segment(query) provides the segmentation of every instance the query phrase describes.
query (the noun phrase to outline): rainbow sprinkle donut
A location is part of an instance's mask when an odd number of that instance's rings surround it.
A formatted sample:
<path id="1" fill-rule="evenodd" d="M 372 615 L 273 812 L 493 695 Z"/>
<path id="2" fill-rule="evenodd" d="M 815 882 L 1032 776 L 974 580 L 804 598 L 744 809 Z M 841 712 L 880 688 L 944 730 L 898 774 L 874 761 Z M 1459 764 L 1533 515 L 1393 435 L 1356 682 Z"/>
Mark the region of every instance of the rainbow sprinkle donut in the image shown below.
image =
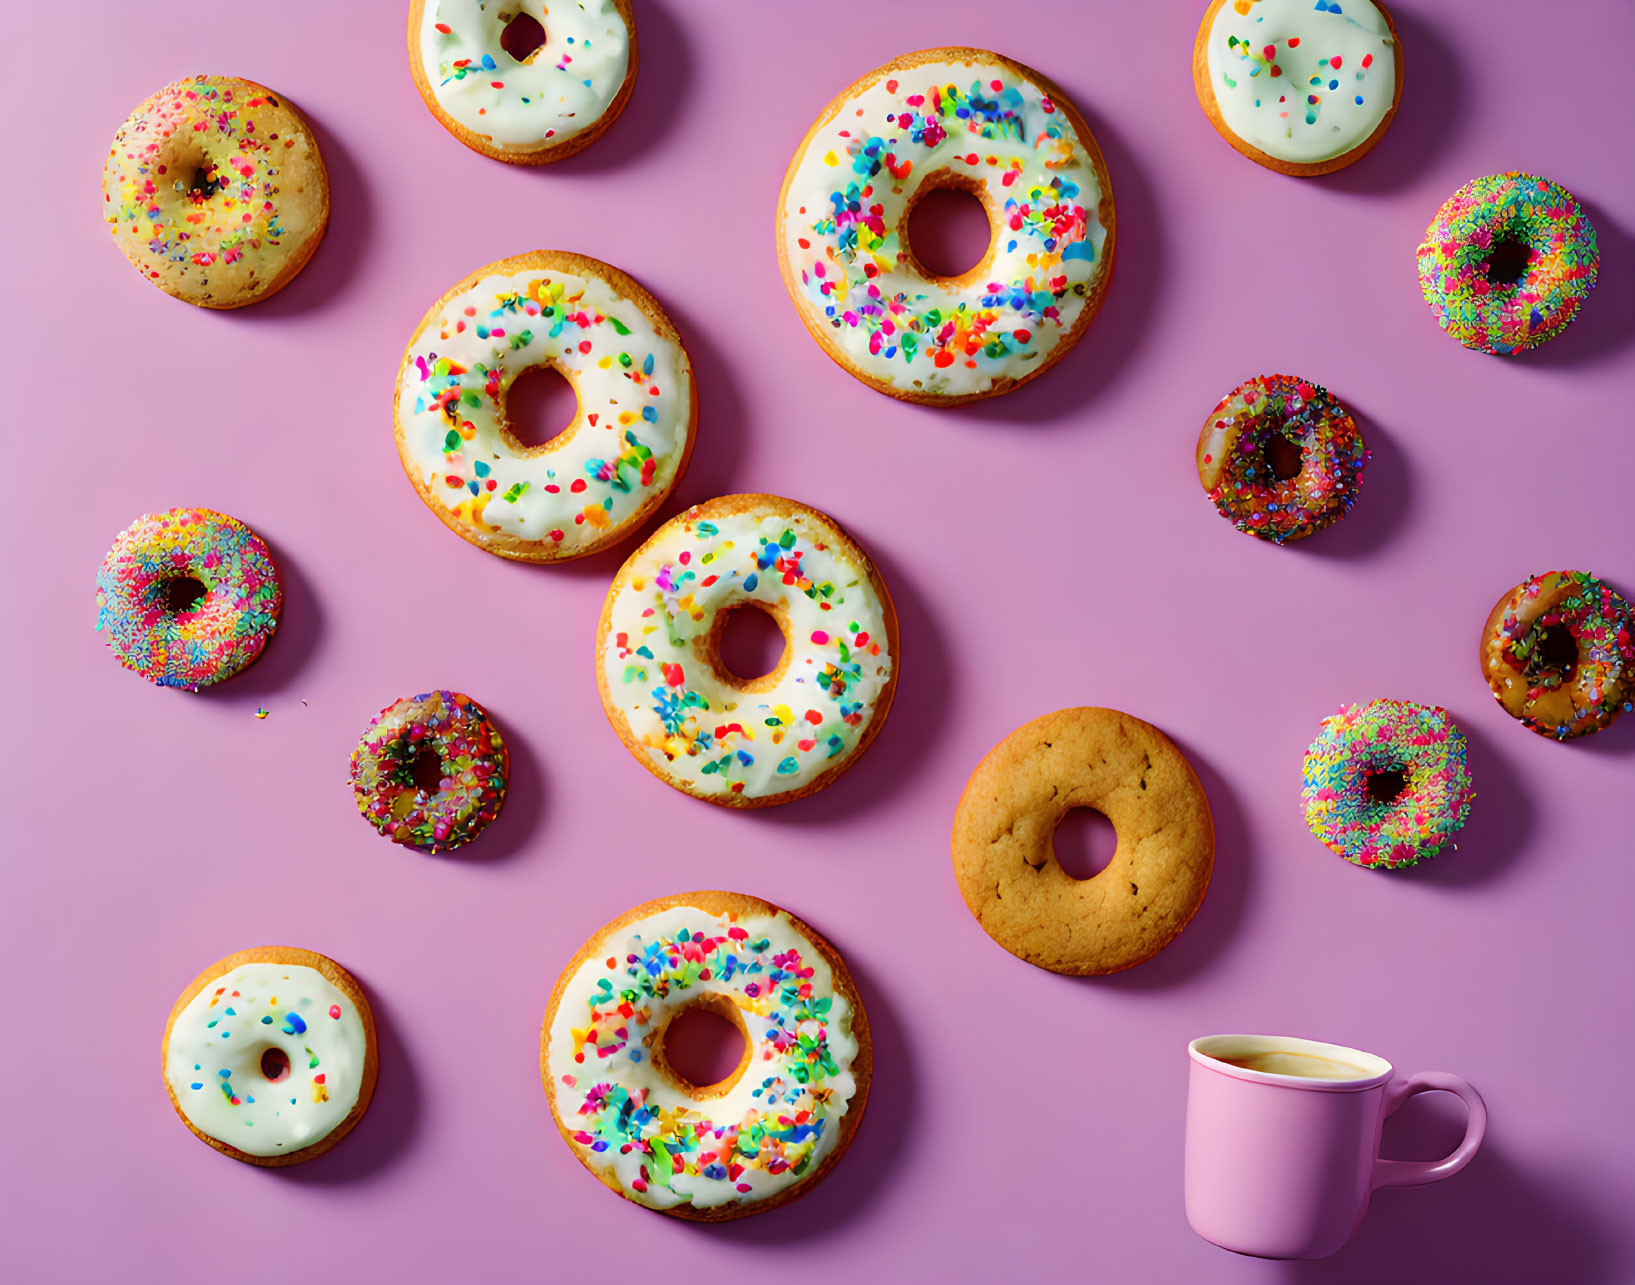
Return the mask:
<path id="1" fill-rule="evenodd" d="M 1586 572 L 1560 571 L 1532 577 L 1505 594 L 1493 609 L 1483 630 L 1479 653 L 1482 671 L 1494 695 L 1506 712 L 1539 735 L 1563 740 L 1600 731 L 1635 706 L 1635 616 L 1628 601 L 1603 582 Z"/>
<path id="2" fill-rule="evenodd" d="M 692 1221 L 720 1221 L 769 1210 L 811 1190 L 845 1152 L 864 1111 L 872 1070 L 872 1047 L 866 1014 L 842 958 L 826 940 L 788 912 L 753 897 L 718 891 L 670 896 L 636 907 L 597 933 L 562 972 L 551 997 L 541 1033 L 541 1076 L 558 1128 L 575 1157 L 611 1189 L 634 1203 Z M 744 1053 L 735 1071 L 718 1085 L 695 1086 L 671 1067 L 664 1048 L 670 1021 L 692 1007 L 708 1009 L 734 1023 L 745 1039 Z"/>
<path id="3" fill-rule="evenodd" d="M 505 797 L 510 755 L 503 739 L 479 704 L 463 693 L 436 691 L 396 701 L 374 718 L 351 756 L 351 781 L 360 814 L 383 835 L 397 843 L 435 853 L 459 847 L 475 838 L 498 814 Z"/>
<path id="4" fill-rule="evenodd" d="M 1518 171 L 1473 179 L 1445 202 L 1432 220 L 1417 251 L 1421 289 L 1442 328 L 1466 347 L 1494 354 L 1512 354 L 1533 348 L 1560 334 L 1573 319 L 1596 281 L 1599 263 L 1596 233 L 1583 209 L 1567 190 L 1544 178 Z"/>
<path id="5" fill-rule="evenodd" d="M 121 664 L 159 685 L 197 690 L 231 677 L 256 660 L 277 627 L 283 596 L 267 543 L 239 520 L 207 509 L 189 508 L 142 515 L 117 537 L 99 572 L 97 584 L 98 630 L 108 632 L 108 645 Z M 202 595 L 189 602 L 182 588 L 202 590 Z"/>
<path id="6" fill-rule="evenodd" d="M 1355 501 L 1369 453 L 1354 419 L 1324 387 L 1285 375 L 1267 375 L 1248 380 L 1223 399 L 1210 414 L 1200 433 L 1196 452 L 1199 478 L 1218 511 L 1239 530 L 1276 543 L 1301 539 L 1344 517 Z"/>
<path id="7" fill-rule="evenodd" d="M 1329 718 L 1304 757 L 1303 796 L 1307 826 L 1326 846 L 1356 865 L 1389 869 L 1411 866 L 1440 852 L 1466 822 L 1474 795 L 1466 763 L 1466 738 L 1444 709 L 1379 698 L 1364 706 L 1348 705 Z"/>

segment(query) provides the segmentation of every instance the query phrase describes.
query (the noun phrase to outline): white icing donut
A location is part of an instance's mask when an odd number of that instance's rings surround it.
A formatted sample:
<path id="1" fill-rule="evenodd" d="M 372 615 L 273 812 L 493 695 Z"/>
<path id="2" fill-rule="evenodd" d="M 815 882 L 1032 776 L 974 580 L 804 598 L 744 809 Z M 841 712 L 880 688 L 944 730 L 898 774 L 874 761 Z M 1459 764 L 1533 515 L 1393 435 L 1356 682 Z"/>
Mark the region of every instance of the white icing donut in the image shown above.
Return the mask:
<path id="1" fill-rule="evenodd" d="M 658 1210 L 712 1210 L 735 1204 L 740 1214 L 816 1176 L 857 1125 L 871 1062 L 857 1036 L 867 1022 L 853 1007 L 849 977 L 840 986 L 827 957 L 800 922 L 769 904 L 729 894 L 705 893 L 669 898 L 637 908 L 594 938 L 556 985 L 542 1034 L 542 1061 L 548 1094 L 560 1130 L 580 1161 L 628 1199 Z M 678 1013 L 693 1006 L 708 1006 L 734 1019 L 745 1035 L 748 1055 L 724 1085 L 697 1090 L 671 1071 L 662 1051 L 662 1032 Z"/>
<path id="2" fill-rule="evenodd" d="M 613 0 L 429 0 L 424 0 L 419 33 L 420 65 L 437 103 L 454 121 L 502 148 L 533 149 L 561 144 L 598 124 L 624 88 L 631 54 L 631 31 Z M 532 18 L 544 29 L 545 41 L 521 63 L 500 44 L 503 31 L 520 13 Z"/>
<path id="3" fill-rule="evenodd" d="M 314 968 L 298 964 L 260 962 L 237 965 L 201 988 L 173 1019 L 166 1039 L 165 1076 L 178 1109 L 198 1131 L 253 1157 L 289 1155 L 321 1141 L 350 1116 L 363 1088 L 368 1040 L 366 1022 L 351 999 Z M 277 1080 L 268 1079 L 262 1059 L 273 1049 L 284 1055 L 284 1071 Z"/>
<path id="4" fill-rule="evenodd" d="M 434 306 L 409 344 L 400 374 L 396 412 L 400 459 L 422 497 L 440 518 L 469 540 L 504 556 L 544 561 L 580 556 L 619 539 L 647 516 L 673 487 L 693 441 L 694 393 L 690 364 L 668 321 L 646 291 L 621 272 L 586 256 L 538 251 L 481 268 Z M 569 429 L 541 446 L 523 447 L 505 426 L 505 393 L 523 369 L 551 364 L 575 387 L 579 410 Z"/>
<path id="5" fill-rule="evenodd" d="M 1320 163 L 1343 155 L 1367 141 L 1394 105 L 1396 86 L 1396 53 L 1389 23 L 1370 0 L 1226 0 L 1216 10 L 1207 38 L 1208 75 L 1222 121 L 1238 139 L 1276 159 L 1294 164 Z"/>
<path id="6" fill-rule="evenodd" d="M 1100 152 L 1074 110 L 1021 65 L 977 49 L 941 49 L 902 58 L 860 79 L 820 117 L 790 165 L 780 200 L 778 242 L 785 283 L 808 328 L 836 361 L 879 390 L 912 399 L 946 401 L 1001 392 L 1047 367 L 1088 324 L 1108 280 L 1113 242 L 1112 198 Z M 977 193 L 988 211 L 994 238 L 984 262 L 958 278 L 927 277 L 902 235 L 908 214 L 923 190 L 957 186 Z"/>
<path id="7" fill-rule="evenodd" d="M 896 673 L 896 620 L 884 587 L 864 553 L 824 514 L 775 496 L 751 495 L 719 498 L 678 515 L 655 533 L 624 565 L 609 591 L 598 637 L 599 679 L 605 706 L 615 729 L 644 766 L 676 788 L 717 803 L 749 807 L 785 801 L 825 786 L 868 745 L 889 707 Z M 748 602 L 772 613 L 787 639 L 784 657 L 773 674 L 747 682 L 723 670 L 716 648 L 726 613 Z"/>

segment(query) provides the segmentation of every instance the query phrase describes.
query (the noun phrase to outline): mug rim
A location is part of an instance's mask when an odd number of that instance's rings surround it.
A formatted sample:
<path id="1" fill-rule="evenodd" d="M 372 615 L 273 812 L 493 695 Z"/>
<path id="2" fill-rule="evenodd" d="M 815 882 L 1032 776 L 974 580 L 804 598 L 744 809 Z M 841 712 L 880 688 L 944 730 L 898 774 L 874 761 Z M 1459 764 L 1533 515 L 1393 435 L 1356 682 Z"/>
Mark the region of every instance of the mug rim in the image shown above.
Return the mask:
<path id="1" fill-rule="evenodd" d="M 1395 1069 L 1386 1059 L 1356 1048 L 1292 1036 L 1249 1033 L 1227 1033 L 1194 1038 L 1187 1046 L 1190 1059 L 1196 1064 L 1220 1074 L 1248 1082 L 1323 1092 L 1361 1092 L 1380 1086 L 1392 1078 Z M 1309 1053 L 1339 1061 L 1359 1062 L 1366 1067 L 1378 1068 L 1356 1078 L 1339 1080 L 1317 1079 L 1242 1068 L 1221 1060 L 1217 1053 L 1225 1051 L 1218 1046 L 1227 1041 L 1247 1043 L 1253 1052 L 1284 1050 Z M 1217 1045 L 1214 1053 L 1205 1050 L 1204 1045 Z"/>

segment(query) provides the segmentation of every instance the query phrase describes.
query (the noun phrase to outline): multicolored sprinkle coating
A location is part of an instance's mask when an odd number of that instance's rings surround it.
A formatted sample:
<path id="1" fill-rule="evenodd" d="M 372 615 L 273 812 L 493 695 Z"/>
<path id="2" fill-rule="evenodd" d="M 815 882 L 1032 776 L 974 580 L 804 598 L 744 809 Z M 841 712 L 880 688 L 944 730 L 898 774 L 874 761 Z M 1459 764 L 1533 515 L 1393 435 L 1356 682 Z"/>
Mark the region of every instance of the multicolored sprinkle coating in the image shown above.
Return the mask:
<path id="1" fill-rule="evenodd" d="M 395 701 L 373 720 L 351 757 L 351 781 L 360 814 L 383 835 L 398 843 L 435 853 L 456 848 L 474 839 L 497 815 L 505 798 L 509 764 L 508 748 L 482 707 L 466 694 L 437 691 Z M 417 767 L 424 756 L 435 756 L 440 779 L 434 791 L 417 784 Z"/>
<path id="2" fill-rule="evenodd" d="M 1467 739 L 1444 709 L 1381 698 L 1363 706 L 1347 705 L 1327 719 L 1304 759 L 1303 796 L 1307 826 L 1327 847 L 1357 865 L 1389 869 L 1411 866 L 1442 851 L 1466 823 L 1474 793 L 1467 765 Z"/>
<path id="3" fill-rule="evenodd" d="M 159 685 L 197 690 L 232 676 L 254 661 L 277 628 L 283 596 L 271 554 L 262 538 L 235 518 L 206 509 L 174 509 L 141 516 L 117 537 L 102 566 L 97 579 L 98 630 L 108 633 L 108 646 L 121 664 Z M 168 605 L 172 580 L 195 580 L 205 593 L 191 605 L 177 612 Z"/>
<path id="4" fill-rule="evenodd" d="M 1433 218 L 1416 253 L 1421 289 L 1440 326 L 1465 347 L 1505 356 L 1533 348 L 1560 334 L 1574 318 L 1597 280 L 1599 257 L 1595 230 L 1576 198 L 1559 185 L 1533 174 L 1511 172 L 1474 179 L 1448 199 Z M 1527 264 L 1513 285 L 1490 279 L 1495 248 L 1508 241 L 1526 249 Z"/>
<path id="5" fill-rule="evenodd" d="M 1501 707 L 1532 731 L 1562 741 L 1602 730 L 1635 706 L 1635 615 L 1629 602 L 1604 582 L 1583 571 L 1559 571 L 1530 577 L 1499 601 L 1484 630 L 1480 652 L 1483 674 Z"/>
<path id="6" fill-rule="evenodd" d="M 1369 453 L 1354 419 L 1324 387 L 1295 377 L 1268 374 L 1246 381 L 1219 403 L 1204 424 L 1196 450 L 1199 479 L 1220 513 L 1242 531 L 1276 543 L 1302 539 L 1344 517 L 1355 501 Z M 1287 445 L 1291 460 L 1298 451 L 1299 472 L 1280 478 L 1275 466 L 1278 438 Z"/>

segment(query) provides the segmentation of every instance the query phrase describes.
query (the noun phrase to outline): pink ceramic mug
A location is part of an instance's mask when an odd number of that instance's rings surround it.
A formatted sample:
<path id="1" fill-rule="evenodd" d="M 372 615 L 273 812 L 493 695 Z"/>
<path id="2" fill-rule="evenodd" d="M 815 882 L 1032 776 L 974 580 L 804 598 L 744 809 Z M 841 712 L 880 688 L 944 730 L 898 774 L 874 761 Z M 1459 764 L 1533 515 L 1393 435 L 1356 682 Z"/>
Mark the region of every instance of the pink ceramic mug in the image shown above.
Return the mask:
<path id="1" fill-rule="evenodd" d="M 1345 1245 L 1360 1226 L 1375 1188 L 1429 1184 L 1454 1174 L 1471 1160 L 1486 1133 L 1486 1109 L 1477 1091 L 1457 1076 L 1437 1071 L 1398 1077 L 1386 1060 L 1351 1048 L 1282 1036 L 1220 1035 L 1196 1039 L 1189 1045 L 1190 1077 L 1186 1133 L 1185 1196 L 1188 1221 L 1199 1235 L 1229 1250 L 1268 1258 L 1309 1259 L 1329 1256 Z M 1441 1089 L 1462 1097 L 1468 1109 L 1467 1133 L 1455 1152 L 1435 1162 L 1393 1161 L 1378 1157 L 1383 1121 L 1414 1094 Z"/>

